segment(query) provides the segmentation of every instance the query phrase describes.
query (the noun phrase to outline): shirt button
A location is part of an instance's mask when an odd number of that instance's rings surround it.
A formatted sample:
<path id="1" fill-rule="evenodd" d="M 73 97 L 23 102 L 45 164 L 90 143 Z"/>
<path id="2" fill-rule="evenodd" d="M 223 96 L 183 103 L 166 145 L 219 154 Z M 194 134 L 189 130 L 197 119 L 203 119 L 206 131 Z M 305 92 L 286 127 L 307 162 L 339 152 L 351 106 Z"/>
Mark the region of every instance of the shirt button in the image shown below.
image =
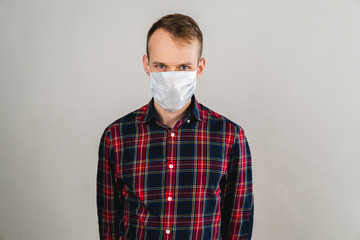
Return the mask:
<path id="1" fill-rule="evenodd" d="M 172 137 L 176 136 L 174 135 L 176 134 L 172 132 L 170 135 Z"/>
<path id="2" fill-rule="evenodd" d="M 170 234 L 171 231 L 168 229 L 164 232 L 167 234 Z"/>
<path id="3" fill-rule="evenodd" d="M 167 199 L 169 202 L 172 201 L 172 197 L 168 197 Z"/>
<path id="4" fill-rule="evenodd" d="M 189 120 L 188 118 L 187 123 L 190 123 L 190 119 Z"/>
<path id="5" fill-rule="evenodd" d="M 171 169 L 175 166 L 173 164 L 169 164 L 169 168 Z"/>

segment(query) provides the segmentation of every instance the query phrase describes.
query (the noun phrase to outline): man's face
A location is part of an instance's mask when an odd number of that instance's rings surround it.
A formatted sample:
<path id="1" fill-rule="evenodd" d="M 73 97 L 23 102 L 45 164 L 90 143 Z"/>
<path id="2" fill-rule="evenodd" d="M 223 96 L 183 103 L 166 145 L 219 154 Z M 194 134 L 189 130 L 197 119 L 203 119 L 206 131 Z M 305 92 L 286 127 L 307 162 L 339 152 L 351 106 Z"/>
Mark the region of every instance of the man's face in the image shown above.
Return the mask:
<path id="1" fill-rule="evenodd" d="M 205 66 L 205 60 L 206 59 L 202 58 L 199 63 L 199 51 L 200 45 L 197 40 L 192 41 L 189 43 L 183 40 L 179 39 L 175 39 L 171 34 L 161 28 L 156 30 L 150 38 L 148 44 L 149 58 L 145 54 L 143 57 L 143 63 L 145 72 L 149 75 L 149 71 L 153 72 L 174 71 L 197 71 L 197 79 L 201 76 Z"/>

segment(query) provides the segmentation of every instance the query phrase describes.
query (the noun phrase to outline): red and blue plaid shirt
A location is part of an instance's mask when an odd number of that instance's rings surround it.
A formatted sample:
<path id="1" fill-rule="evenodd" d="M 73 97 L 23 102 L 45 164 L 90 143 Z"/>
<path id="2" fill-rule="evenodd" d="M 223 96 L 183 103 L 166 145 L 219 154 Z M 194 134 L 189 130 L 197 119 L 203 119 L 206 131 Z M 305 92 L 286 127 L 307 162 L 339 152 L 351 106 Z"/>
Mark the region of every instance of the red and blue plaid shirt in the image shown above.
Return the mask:
<path id="1" fill-rule="evenodd" d="M 97 202 L 100 238 L 108 240 L 129 239 L 229 239 L 250 239 L 253 225 L 253 204 L 251 159 L 248 144 L 242 128 L 229 120 L 198 103 L 193 96 L 189 114 L 183 119 L 177 122 L 173 129 L 164 125 L 159 121 L 153 105 L 153 100 L 148 104 L 116 121 L 105 129 L 100 143 L 97 179 Z"/>

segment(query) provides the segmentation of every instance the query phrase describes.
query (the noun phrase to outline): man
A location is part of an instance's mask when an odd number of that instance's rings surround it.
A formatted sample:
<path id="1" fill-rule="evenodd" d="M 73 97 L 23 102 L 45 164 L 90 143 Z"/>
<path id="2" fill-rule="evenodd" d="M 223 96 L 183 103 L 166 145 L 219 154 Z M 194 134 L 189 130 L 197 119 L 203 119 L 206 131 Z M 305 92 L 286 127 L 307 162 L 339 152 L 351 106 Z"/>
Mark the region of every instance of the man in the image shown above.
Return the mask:
<path id="1" fill-rule="evenodd" d="M 192 18 L 180 14 L 166 15 L 156 22 L 148 32 L 147 43 L 147 55 L 142 56 L 144 69 L 150 79 L 153 98 L 148 104 L 116 121 L 105 129 L 100 143 L 97 182 L 97 198 L 100 238 L 105 239 L 251 239 L 253 216 L 253 204 L 251 158 L 247 141 L 242 128 L 229 120 L 198 103 L 194 95 L 197 80 L 203 73 L 205 66 L 205 59 L 201 58 L 203 39 L 199 26 Z"/>

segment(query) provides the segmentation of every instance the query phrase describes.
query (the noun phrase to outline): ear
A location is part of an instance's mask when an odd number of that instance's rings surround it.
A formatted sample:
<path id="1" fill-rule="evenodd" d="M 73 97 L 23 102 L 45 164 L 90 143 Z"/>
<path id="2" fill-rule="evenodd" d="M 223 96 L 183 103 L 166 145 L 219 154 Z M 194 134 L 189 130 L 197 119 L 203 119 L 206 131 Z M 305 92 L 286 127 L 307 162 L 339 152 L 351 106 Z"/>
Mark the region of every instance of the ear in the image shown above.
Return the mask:
<path id="1" fill-rule="evenodd" d="M 144 54 L 143 57 L 143 66 L 144 70 L 149 77 L 150 74 L 149 63 L 148 58 L 146 54 Z"/>
<path id="2" fill-rule="evenodd" d="M 199 64 L 197 72 L 197 79 L 199 79 L 202 74 L 204 70 L 205 66 L 206 63 L 205 58 L 202 58 L 199 63 Z"/>

